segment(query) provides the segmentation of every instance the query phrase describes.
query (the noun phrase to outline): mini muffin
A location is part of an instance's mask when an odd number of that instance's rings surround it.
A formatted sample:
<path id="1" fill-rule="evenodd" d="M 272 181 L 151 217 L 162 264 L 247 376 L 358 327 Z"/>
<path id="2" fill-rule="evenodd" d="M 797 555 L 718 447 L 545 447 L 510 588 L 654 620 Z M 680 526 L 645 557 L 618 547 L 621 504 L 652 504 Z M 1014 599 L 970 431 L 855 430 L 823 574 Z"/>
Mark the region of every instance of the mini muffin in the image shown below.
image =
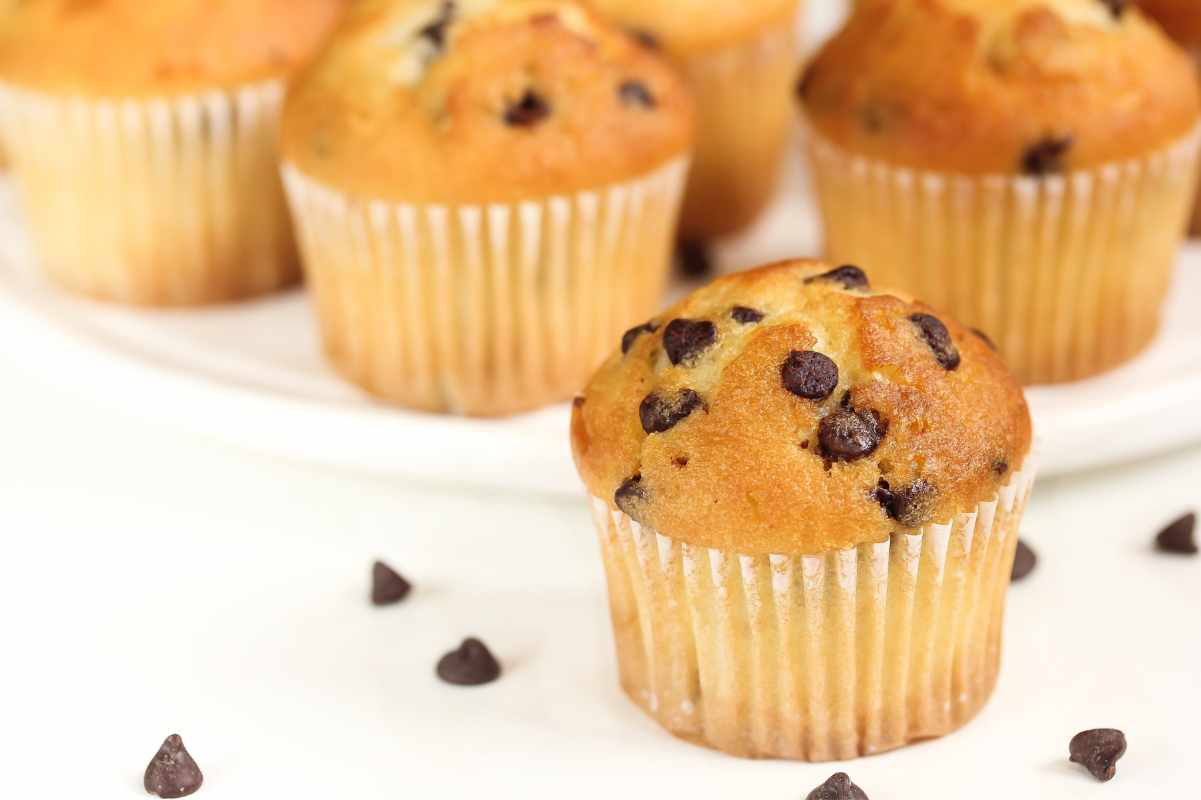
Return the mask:
<path id="1" fill-rule="evenodd" d="M 0 131 L 19 184 L 27 222 L 37 256 L 50 277 L 65 288 L 104 300 L 143 305 L 192 305 L 240 299 L 279 289 L 299 278 L 299 266 L 278 171 L 278 112 L 287 78 L 313 54 L 339 17 L 348 0 L 26 0 L 0 9 Z"/>
<path id="2" fill-rule="evenodd" d="M 661 48 L 684 69 L 694 88 L 698 106 L 697 146 L 682 216 L 682 235 L 689 240 L 703 241 L 739 232 L 755 220 L 773 196 L 794 122 L 788 101 L 799 60 L 796 25 L 800 0 L 762 0 L 750 3 L 733 0 L 590 0 L 593 5 L 640 38 L 648 47 Z"/>
<path id="3" fill-rule="evenodd" d="M 1021 390 L 987 340 L 919 302 L 872 291 L 863 270 L 798 260 L 723 278 L 628 334 L 576 403 L 571 435 L 578 468 L 591 496 L 605 564 L 622 686 L 633 700 L 674 734 L 735 755 L 820 761 L 851 758 L 946 734 L 968 721 L 990 696 L 999 667 L 1003 607 L 1022 515 L 1033 479 L 1030 416 Z"/>
<path id="4" fill-rule="evenodd" d="M 328 357 L 349 379 L 385 400 L 416 409 L 486 416 L 522 411 L 571 397 L 603 358 L 614 335 L 659 307 L 692 139 L 693 111 L 687 87 L 661 58 L 575 4 L 542 0 L 452 2 L 361 0 L 329 47 L 296 84 L 286 103 L 283 136 L 286 181 Z"/>
<path id="5" fill-rule="evenodd" d="M 830 258 L 871 263 L 880 280 L 899 285 L 992 336 L 1019 379 L 1029 383 L 1071 382 L 1116 367 L 1146 349 L 1156 333 L 1195 186 L 1201 97 L 1189 57 L 1131 6 L 1093 0 L 864 0 L 843 30 L 819 54 L 800 83 L 801 102 L 812 133 L 810 151 Z"/>

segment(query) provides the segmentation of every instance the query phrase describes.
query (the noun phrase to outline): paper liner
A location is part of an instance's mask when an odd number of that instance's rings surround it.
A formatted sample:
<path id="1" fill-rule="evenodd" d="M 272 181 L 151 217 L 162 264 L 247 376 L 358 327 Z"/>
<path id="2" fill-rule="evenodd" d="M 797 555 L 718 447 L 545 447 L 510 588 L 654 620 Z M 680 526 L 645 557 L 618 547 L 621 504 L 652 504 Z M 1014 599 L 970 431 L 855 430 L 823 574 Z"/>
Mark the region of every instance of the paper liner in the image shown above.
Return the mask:
<path id="1" fill-rule="evenodd" d="M 105 300 L 147 305 L 190 305 L 239 299 L 271 291 L 299 279 L 299 267 L 278 175 L 277 130 L 284 83 L 273 81 L 230 90 L 167 98 L 104 100 L 59 96 L 0 85 L 0 129 L 16 174 L 31 238 L 42 266 L 56 282 L 69 289 Z"/>
<path id="2" fill-rule="evenodd" d="M 895 534 L 890 541 L 817 556 L 746 555 L 692 546 L 644 528 L 601 498 L 592 501 L 603 554 L 623 690 L 672 734 L 736 755 L 818 761 L 841 760 L 892 749 L 920 739 L 943 735 L 966 723 L 986 702 L 995 684 L 1000 661 L 1003 610 L 1022 516 L 1033 482 L 1035 469 L 1030 462 L 993 499 L 943 525 L 930 525 L 917 534 Z"/>
<path id="3" fill-rule="evenodd" d="M 507 414 L 570 398 L 619 341 L 621 332 L 656 312 L 670 268 L 671 246 L 688 162 L 683 157 L 640 179 L 578 194 L 512 204 L 446 206 L 397 204 L 352 198 L 312 180 L 293 167 L 284 166 L 285 182 L 300 236 L 304 264 L 329 357 L 348 378 L 382 398 L 413 408 L 476 415 Z"/>
<path id="4" fill-rule="evenodd" d="M 904 169 L 849 154 L 811 130 L 810 153 L 817 196 L 825 227 L 827 255 L 836 262 L 860 264 L 878 286 L 895 286 L 987 333 L 998 345 L 1013 372 L 1026 384 L 1077 380 L 1117 366 L 1139 354 L 1155 338 L 1193 196 L 1197 176 L 1198 132 L 1145 158 L 1041 178 L 993 175 L 976 177 Z"/>

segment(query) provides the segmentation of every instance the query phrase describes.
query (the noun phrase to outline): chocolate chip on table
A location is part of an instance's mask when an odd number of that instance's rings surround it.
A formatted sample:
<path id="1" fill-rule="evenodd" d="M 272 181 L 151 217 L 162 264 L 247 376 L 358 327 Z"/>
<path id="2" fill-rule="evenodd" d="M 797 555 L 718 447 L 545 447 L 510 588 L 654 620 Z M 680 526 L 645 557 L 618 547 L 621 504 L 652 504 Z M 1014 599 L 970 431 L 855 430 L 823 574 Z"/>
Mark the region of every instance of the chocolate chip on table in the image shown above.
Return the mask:
<path id="1" fill-rule="evenodd" d="M 372 573 L 372 586 L 371 599 L 373 604 L 377 606 L 385 606 L 398 603 L 405 599 L 411 591 L 412 585 L 402 576 L 382 561 L 376 561 L 373 566 Z"/>
<path id="2" fill-rule="evenodd" d="M 852 781 L 846 773 L 835 773 L 826 782 L 808 794 L 806 800 L 868 800 L 866 793 Z"/>
<path id="3" fill-rule="evenodd" d="M 755 309 L 740 305 L 734 306 L 731 310 L 731 317 L 740 324 L 745 325 L 756 324 L 762 321 L 765 317 L 764 313 Z"/>
<path id="4" fill-rule="evenodd" d="M 637 473 L 623 482 L 615 492 L 614 501 L 617 507 L 628 516 L 638 522 L 642 522 L 643 518 L 642 510 L 648 498 L 646 488 L 642 482 L 642 475 Z"/>
<path id="5" fill-rule="evenodd" d="M 1100 0 L 1110 11 L 1112 15 L 1115 19 L 1121 19 L 1129 4 L 1129 0 Z"/>
<path id="6" fill-rule="evenodd" d="M 490 683 L 498 679 L 501 673 L 501 668 L 499 663 L 484 643 L 477 638 L 468 638 L 463 641 L 459 648 L 448 653 L 439 660 L 436 669 L 437 676 L 446 683 L 459 686 L 478 686 Z"/>
<path id="7" fill-rule="evenodd" d="M 784 387 L 795 396 L 810 400 L 824 400 L 830 396 L 837 387 L 839 380 L 839 370 L 834 361 L 824 354 L 813 351 L 792 351 L 781 366 L 781 374 Z"/>
<path id="8" fill-rule="evenodd" d="M 1015 582 L 1020 581 L 1027 577 L 1035 568 L 1038 560 L 1035 551 L 1022 540 L 1018 541 L 1017 548 L 1011 574 L 1011 582 Z"/>
<path id="9" fill-rule="evenodd" d="M 454 0 L 447 0 L 442 3 L 438 16 L 434 20 L 419 31 L 418 36 L 427 41 L 437 50 L 441 51 L 445 46 L 447 29 L 454 19 L 456 9 Z"/>
<path id="10" fill-rule="evenodd" d="M 504 120 L 507 125 L 518 127 L 527 127 L 532 126 L 546 119 L 552 111 L 547 101 L 532 89 L 527 89 L 516 103 L 509 106 L 504 112 Z"/>
<path id="11" fill-rule="evenodd" d="M 702 352 L 714 344 L 717 332 L 716 327 L 712 322 L 704 320 L 674 319 L 665 330 L 663 340 L 664 348 L 672 364 L 677 365 L 692 361 Z"/>
<path id="12" fill-rule="evenodd" d="M 621 346 L 623 355 L 628 353 L 638 338 L 645 334 L 650 334 L 658 331 L 658 325 L 653 322 L 648 322 L 641 325 L 631 328 L 623 334 Z"/>
<path id="13" fill-rule="evenodd" d="M 1039 177 L 1062 172 L 1066 169 L 1066 158 L 1073 144 L 1074 139 L 1070 136 L 1064 137 L 1048 137 L 1028 147 L 1021 158 L 1021 168 L 1023 173 L 1029 176 Z"/>
<path id="14" fill-rule="evenodd" d="M 1197 517 L 1195 513 L 1189 513 L 1176 520 L 1160 532 L 1156 538 L 1156 548 L 1161 552 L 1186 555 L 1193 555 L 1198 553 L 1198 547 L 1195 537 Z"/>
<path id="15" fill-rule="evenodd" d="M 859 410 L 847 407 L 839 409 L 821 420 L 819 427 L 820 454 L 830 462 L 850 462 L 868 456 L 878 448 L 887 430 L 887 425 L 874 410 Z"/>
<path id="16" fill-rule="evenodd" d="M 961 362 L 959 351 L 955 345 L 947 328 L 938 318 L 928 314 L 920 313 L 909 316 L 910 321 L 916 326 L 934 354 L 937 361 L 945 370 L 952 371 L 957 369 Z"/>
<path id="17" fill-rule="evenodd" d="M 1069 747 L 1071 761 L 1083 765 L 1094 777 L 1103 782 L 1111 780 L 1115 775 L 1117 761 L 1125 754 L 1127 745 L 1123 732 L 1115 729 L 1095 729 L 1082 732 L 1072 738 Z"/>
<path id="18" fill-rule="evenodd" d="M 656 100 L 644 83 L 634 80 L 625 80 L 619 87 L 618 93 L 620 98 L 625 105 L 647 109 L 653 109 L 658 105 Z"/>
<path id="19" fill-rule="evenodd" d="M 651 393 L 641 403 L 639 413 L 642 426 L 647 435 L 666 432 L 691 415 L 695 410 L 703 405 L 701 398 L 694 390 L 684 388 L 671 395 Z"/>
<path id="20" fill-rule="evenodd" d="M 971 332 L 992 350 L 997 353 L 998 349 L 994 341 L 988 335 L 978 328 L 972 328 Z"/>
<path id="21" fill-rule="evenodd" d="M 709 246 L 704 242 L 693 239 L 685 239 L 678 242 L 676 250 L 676 260 L 680 274 L 686 278 L 693 279 L 701 279 L 709 276 L 713 272 L 714 266 Z"/>
<path id="22" fill-rule="evenodd" d="M 882 479 L 873 493 L 876 500 L 885 510 L 889 517 L 908 527 L 915 528 L 928 523 L 932 520 L 934 512 L 934 502 L 937 497 L 937 490 L 933 485 L 922 479 L 918 479 L 906 487 L 894 490 L 888 481 Z"/>
<path id="23" fill-rule="evenodd" d="M 192 794 L 200 788 L 203 782 L 203 773 L 185 747 L 180 736 L 174 733 L 165 740 L 157 753 L 146 768 L 144 776 L 144 787 L 147 792 L 162 798 L 181 798 Z"/>
<path id="24" fill-rule="evenodd" d="M 808 278 L 803 282 L 807 285 L 822 282 L 832 282 L 840 284 L 844 290 L 868 290 L 870 286 L 869 279 L 862 269 L 853 265 L 843 265 L 825 273 Z"/>

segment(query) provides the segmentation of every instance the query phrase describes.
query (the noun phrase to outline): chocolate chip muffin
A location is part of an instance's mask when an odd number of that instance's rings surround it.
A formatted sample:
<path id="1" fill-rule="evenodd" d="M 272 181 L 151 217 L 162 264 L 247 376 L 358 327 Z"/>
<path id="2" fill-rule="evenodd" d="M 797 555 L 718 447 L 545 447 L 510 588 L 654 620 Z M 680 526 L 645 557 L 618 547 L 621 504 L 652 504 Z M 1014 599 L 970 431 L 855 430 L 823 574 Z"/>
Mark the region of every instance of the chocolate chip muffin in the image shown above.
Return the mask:
<path id="1" fill-rule="evenodd" d="M 697 148 L 685 200 L 681 225 L 684 238 L 700 241 L 737 233 L 755 221 L 773 195 L 795 121 L 787 100 L 799 61 L 796 25 L 800 0 L 761 0 L 751 3 L 734 0 L 589 0 L 593 6 L 626 28 L 648 47 L 662 50 L 684 70 L 691 81 L 698 103 Z"/>
<path id="2" fill-rule="evenodd" d="M 1146 348 L 1156 334 L 1195 183 L 1201 101 L 1192 65 L 1186 55 L 1131 5 L 1099 0 L 864 0 L 841 32 L 818 53 L 799 85 L 830 258 L 871 263 L 880 279 L 900 285 L 992 336 L 1018 377 L 1029 384 L 1082 379 L 1124 363 Z"/>
<path id="3" fill-rule="evenodd" d="M 269 292 L 298 280 L 300 272 L 278 170 L 278 112 L 287 79 L 312 56 L 340 16 L 349 0 L 29 0 L 0 4 L 0 133 L 16 176 L 36 254 L 50 277 L 65 288 L 104 300 L 143 305 L 192 305 L 240 299 Z"/>
<path id="4" fill-rule="evenodd" d="M 861 269 L 798 260 L 723 278 L 627 334 L 575 404 L 571 435 L 578 469 L 591 495 L 605 564 L 623 688 L 633 700 L 674 734 L 736 755 L 821 760 L 850 758 L 949 733 L 972 717 L 988 698 L 997 676 L 1003 606 L 1021 517 L 1033 478 L 1030 418 L 1022 391 L 985 338 L 921 303 L 873 290 Z"/>
<path id="5" fill-rule="evenodd" d="M 381 398 L 416 409 L 489 416 L 531 409 L 572 396 L 624 328 L 657 307 L 665 281 L 693 130 L 692 100 L 685 84 L 662 58 L 576 4 L 543 0 L 459 3 L 409 0 L 364 0 L 356 5 L 327 50 L 297 83 L 287 100 L 283 128 L 285 175 L 328 356 L 347 377 Z"/>

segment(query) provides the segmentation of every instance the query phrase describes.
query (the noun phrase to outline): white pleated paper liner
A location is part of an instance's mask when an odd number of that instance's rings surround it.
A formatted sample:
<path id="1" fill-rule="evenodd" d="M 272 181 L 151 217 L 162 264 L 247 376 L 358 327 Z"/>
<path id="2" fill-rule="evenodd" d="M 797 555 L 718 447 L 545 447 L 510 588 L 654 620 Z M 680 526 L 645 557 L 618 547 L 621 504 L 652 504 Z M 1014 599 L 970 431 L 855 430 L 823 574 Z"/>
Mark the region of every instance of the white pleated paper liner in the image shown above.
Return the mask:
<path id="1" fill-rule="evenodd" d="M 693 546 L 650 531 L 597 497 L 592 502 L 607 577 L 622 687 L 632 699 L 673 734 L 739 756 L 825 761 L 876 753 L 954 731 L 976 714 L 991 694 L 999 670 L 1003 612 L 1021 519 L 1034 480 L 1033 458 L 992 499 L 947 524 L 931 525 L 914 534 L 894 534 L 889 541 L 815 556 L 769 555 L 753 556 Z"/>
<path id="2" fill-rule="evenodd" d="M 1043 177 L 947 174 L 903 168 L 847 153 L 811 129 L 809 149 L 817 197 L 825 228 L 827 255 L 834 261 L 862 266 L 877 285 L 897 287 L 987 333 L 998 345 L 1010 368 L 1026 384 L 1074 381 L 1114 368 L 1138 355 L 1156 336 L 1194 193 L 1201 130 L 1143 158 Z"/>
<path id="3" fill-rule="evenodd" d="M 377 396 L 404 406 L 426 410 L 488 416 L 523 411 L 572 397 L 603 358 L 617 347 L 623 331 L 656 313 L 670 269 L 672 245 L 688 162 L 682 157 L 641 178 L 589 191 L 511 204 L 464 205 L 408 204 L 353 198 L 318 183 L 287 165 L 284 176 L 300 238 L 305 269 L 329 358 L 348 378 Z"/>
<path id="4" fill-rule="evenodd" d="M 38 261 L 53 280 L 67 289 L 101 299 L 138 305 L 191 305 L 236 300 L 269 292 L 298 280 L 299 267 L 278 172 L 277 130 L 284 83 L 275 81 L 184 96 L 119 99 L 92 99 L 0 86 L 0 128 L 19 186 L 24 213 Z"/>

